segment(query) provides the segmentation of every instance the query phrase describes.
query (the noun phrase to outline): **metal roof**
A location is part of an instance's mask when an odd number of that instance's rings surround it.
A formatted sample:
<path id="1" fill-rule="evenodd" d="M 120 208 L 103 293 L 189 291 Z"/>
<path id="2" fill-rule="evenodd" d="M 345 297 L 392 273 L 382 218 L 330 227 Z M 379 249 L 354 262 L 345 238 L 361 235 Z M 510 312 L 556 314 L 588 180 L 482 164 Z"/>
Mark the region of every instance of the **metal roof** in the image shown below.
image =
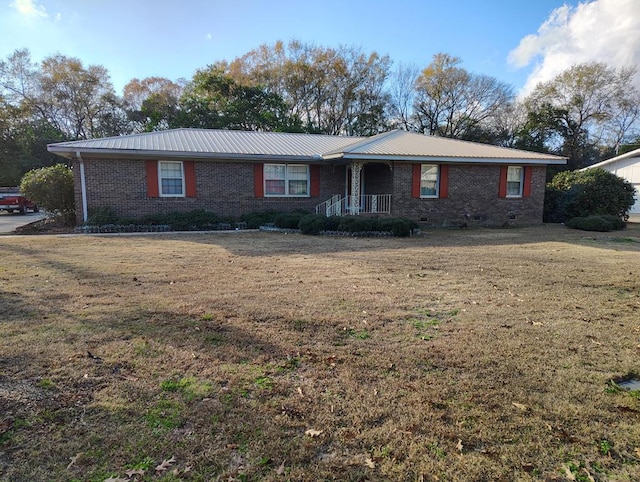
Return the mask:
<path id="1" fill-rule="evenodd" d="M 556 156 L 425 135 L 396 130 L 366 138 L 310 134 L 238 131 L 182 128 L 178 129 L 116 137 L 65 142 L 48 145 L 48 151 L 71 159 L 78 155 L 86 157 L 177 157 L 221 159 L 282 159 L 315 161 L 344 159 L 399 160 L 417 161 L 430 160 L 476 162 L 498 162 L 515 161 L 545 164 L 564 164 L 567 160 Z"/>
<path id="2" fill-rule="evenodd" d="M 193 157 L 252 156 L 311 158 L 321 159 L 321 154 L 328 150 L 340 149 L 363 138 L 289 133 L 242 131 L 181 128 L 177 129 L 115 137 L 65 142 L 48 145 L 48 151 L 63 155 L 67 153 L 75 156 L 76 150 L 81 154 L 107 154 L 112 155 L 125 154 L 129 157 L 136 154 L 151 155 L 188 156 Z"/>
<path id="3" fill-rule="evenodd" d="M 450 160 L 463 158 L 469 160 L 508 160 L 543 161 L 547 163 L 565 163 L 564 158 L 552 155 L 452 139 L 425 135 L 400 130 L 396 130 L 365 139 L 349 146 L 344 149 L 325 154 L 327 158 L 334 156 L 349 158 L 395 157 L 400 158 L 430 158 L 442 160 Z"/>

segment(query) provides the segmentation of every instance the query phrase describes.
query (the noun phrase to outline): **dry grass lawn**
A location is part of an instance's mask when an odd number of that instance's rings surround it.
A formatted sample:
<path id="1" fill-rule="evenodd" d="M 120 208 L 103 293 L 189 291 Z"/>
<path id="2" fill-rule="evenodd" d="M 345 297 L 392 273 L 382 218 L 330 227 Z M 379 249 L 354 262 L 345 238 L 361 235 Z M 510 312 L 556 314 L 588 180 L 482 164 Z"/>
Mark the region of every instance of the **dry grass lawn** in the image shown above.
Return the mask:
<path id="1" fill-rule="evenodd" d="M 0 479 L 9 481 L 88 480 L 309 481 L 313 480 L 482 481 L 640 481 L 640 392 L 623 391 L 611 380 L 640 372 L 640 224 L 617 233 L 585 233 L 556 225 L 504 230 L 431 231 L 410 239 L 309 237 L 268 233 L 170 234 L 139 236 L 0 236 Z"/>

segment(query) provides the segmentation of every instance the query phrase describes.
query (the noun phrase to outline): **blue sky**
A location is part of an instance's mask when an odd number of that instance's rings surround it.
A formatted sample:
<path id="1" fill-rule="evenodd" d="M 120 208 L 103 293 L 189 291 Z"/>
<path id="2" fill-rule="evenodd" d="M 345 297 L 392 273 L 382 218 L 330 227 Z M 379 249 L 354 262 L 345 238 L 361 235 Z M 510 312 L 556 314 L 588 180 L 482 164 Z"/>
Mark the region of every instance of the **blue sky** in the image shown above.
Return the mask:
<path id="1" fill-rule="evenodd" d="M 413 63 L 422 68 L 428 65 L 435 53 L 444 52 L 460 57 L 467 70 L 493 76 L 511 85 L 518 91 L 540 80 L 545 80 L 573 63 L 593 60 L 609 62 L 616 66 L 640 62 L 640 0 L 395 0 L 324 0 L 320 1 L 286 0 L 157 0 L 150 2 L 138 0 L 0 0 L 0 58 L 4 59 L 18 48 L 28 48 L 35 62 L 56 53 L 79 58 L 85 65 L 100 64 L 108 69 L 117 92 L 131 79 L 158 76 L 190 79 L 195 71 L 219 60 L 231 60 L 263 44 L 295 39 L 324 46 L 360 46 L 363 51 L 389 55 L 395 63 Z"/>

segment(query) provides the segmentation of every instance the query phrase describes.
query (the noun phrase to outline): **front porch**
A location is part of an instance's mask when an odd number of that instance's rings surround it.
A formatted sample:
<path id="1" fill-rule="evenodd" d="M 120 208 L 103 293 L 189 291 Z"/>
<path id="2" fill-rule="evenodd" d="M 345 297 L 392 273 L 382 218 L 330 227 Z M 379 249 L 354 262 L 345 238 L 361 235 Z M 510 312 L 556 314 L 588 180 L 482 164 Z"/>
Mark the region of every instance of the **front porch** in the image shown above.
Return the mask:
<path id="1" fill-rule="evenodd" d="M 345 166 L 344 173 L 344 194 L 334 194 L 327 200 L 315 207 L 316 214 L 322 214 L 328 216 L 339 216 L 369 214 L 390 214 L 392 195 L 387 193 L 392 192 L 393 180 L 391 166 L 386 163 L 375 163 L 353 162 Z"/>

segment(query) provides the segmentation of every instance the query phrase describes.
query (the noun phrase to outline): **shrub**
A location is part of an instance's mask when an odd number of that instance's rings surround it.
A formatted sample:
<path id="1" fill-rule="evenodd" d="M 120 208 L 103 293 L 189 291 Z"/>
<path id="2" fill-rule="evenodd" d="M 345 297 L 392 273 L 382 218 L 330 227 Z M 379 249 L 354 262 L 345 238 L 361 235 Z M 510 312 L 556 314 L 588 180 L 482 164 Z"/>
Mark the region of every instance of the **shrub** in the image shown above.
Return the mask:
<path id="1" fill-rule="evenodd" d="M 625 229 L 626 223 L 618 217 L 609 215 L 603 215 L 599 216 L 575 217 L 566 222 L 565 225 L 570 228 L 588 231 L 594 231 L 607 232 L 613 230 L 618 230 Z"/>
<path id="2" fill-rule="evenodd" d="M 399 237 L 406 237 L 410 236 L 413 230 L 419 226 L 413 221 L 403 218 L 387 218 L 379 220 L 379 230 L 384 231 L 390 231 L 394 236 Z"/>
<path id="3" fill-rule="evenodd" d="M 310 215 L 303 216 L 300 220 L 298 226 L 302 234 L 311 235 L 319 235 L 322 231 L 327 230 L 327 226 L 329 223 L 329 218 L 323 215 L 315 214 L 308 214 Z"/>
<path id="4" fill-rule="evenodd" d="M 583 171 L 565 171 L 557 174 L 547 186 L 545 198 L 545 221 L 552 222 L 563 222 L 575 217 L 587 217 L 595 215 L 610 215 L 622 219 L 627 219 L 629 210 L 634 203 L 634 188 L 631 183 L 603 169 L 596 168 Z"/>
<path id="5" fill-rule="evenodd" d="M 582 217 L 574 217 L 569 220 L 565 223 L 565 227 L 566 226 L 573 229 L 578 229 L 578 225 L 586 218 Z"/>
<path id="6" fill-rule="evenodd" d="M 609 222 L 612 226 L 613 231 L 614 230 L 621 230 L 625 229 L 627 225 L 625 221 L 616 216 L 610 215 L 605 215 L 607 214 L 599 216 Z"/>
<path id="7" fill-rule="evenodd" d="M 244 214 L 240 216 L 239 220 L 246 223 L 248 228 L 252 229 L 256 229 L 263 225 L 270 224 L 275 224 L 275 219 L 280 214 L 276 211 L 264 211 L 262 212 L 255 212 Z"/>
<path id="8" fill-rule="evenodd" d="M 50 212 L 59 217 L 67 224 L 75 224 L 75 205 L 73 175 L 72 170 L 63 164 L 56 165 L 32 170 L 26 173 L 21 180 L 20 189 L 22 194 L 40 207 Z"/>
<path id="9" fill-rule="evenodd" d="M 98 226 L 102 226 L 110 224 L 129 224 L 125 221 L 118 215 L 117 215 L 113 209 L 109 207 L 103 207 L 92 210 L 89 214 L 85 225 Z"/>
<path id="10" fill-rule="evenodd" d="M 218 228 L 220 223 L 226 222 L 231 225 L 232 219 L 222 219 L 215 213 L 203 210 L 192 210 L 194 211 L 160 213 L 146 216 L 142 219 L 141 223 L 145 225 L 169 225 L 173 231 L 186 231 L 212 229 Z"/>
<path id="11" fill-rule="evenodd" d="M 307 214 L 299 211 L 284 213 L 277 214 L 274 219 L 274 223 L 277 227 L 285 229 L 298 229 L 300 221 Z"/>

